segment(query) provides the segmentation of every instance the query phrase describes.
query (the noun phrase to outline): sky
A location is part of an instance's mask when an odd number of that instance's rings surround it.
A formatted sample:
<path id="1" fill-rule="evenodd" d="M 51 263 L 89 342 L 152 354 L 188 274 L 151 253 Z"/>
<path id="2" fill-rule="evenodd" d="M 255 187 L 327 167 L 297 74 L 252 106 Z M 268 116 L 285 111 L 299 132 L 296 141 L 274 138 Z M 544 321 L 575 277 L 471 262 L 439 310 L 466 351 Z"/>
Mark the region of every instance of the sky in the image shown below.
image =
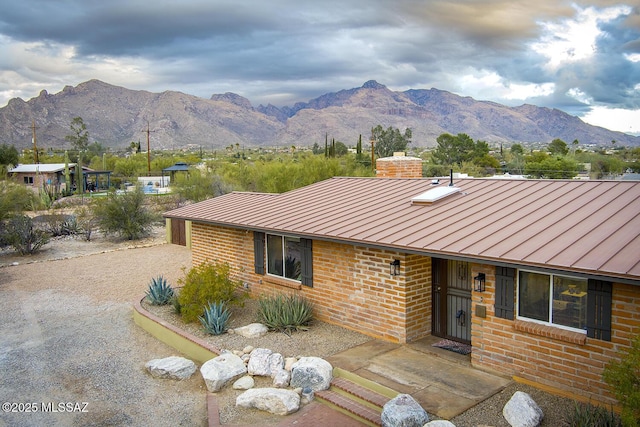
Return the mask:
<path id="1" fill-rule="evenodd" d="M 537 0 L 533 2 L 517 0 L 161 0 L 0 0 L 0 108 L 13 98 L 31 99 L 44 90 L 51 94 L 92 79 L 131 89 L 158 92 L 173 90 L 205 98 L 230 91 L 245 97 L 255 106 L 271 104 L 280 107 L 306 101 L 326 93 L 360 86 L 371 79 L 395 91 L 436 88 L 461 95 L 511 106 L 529 104 L 563 110 L 591 124 L 640 136 L 640 0 Z"/>

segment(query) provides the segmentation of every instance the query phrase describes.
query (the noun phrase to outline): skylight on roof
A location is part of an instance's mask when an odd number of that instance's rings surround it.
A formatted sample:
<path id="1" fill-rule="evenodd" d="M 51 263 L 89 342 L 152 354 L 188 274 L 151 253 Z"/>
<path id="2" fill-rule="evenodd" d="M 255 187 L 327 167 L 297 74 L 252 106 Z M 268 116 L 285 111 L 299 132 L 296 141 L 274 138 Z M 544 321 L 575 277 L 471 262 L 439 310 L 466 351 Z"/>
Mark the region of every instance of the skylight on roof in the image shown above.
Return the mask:
<path id="1" fill-rule="evenodd" d="M 458 193 L 462 190 L 460 188 L 452 186 L 443 186 L 439 187 L 433 188 L 413 198 L 412 199 L 412 203 L 432 203 L 436 201 L 447 197 L 456 193 Z"/>

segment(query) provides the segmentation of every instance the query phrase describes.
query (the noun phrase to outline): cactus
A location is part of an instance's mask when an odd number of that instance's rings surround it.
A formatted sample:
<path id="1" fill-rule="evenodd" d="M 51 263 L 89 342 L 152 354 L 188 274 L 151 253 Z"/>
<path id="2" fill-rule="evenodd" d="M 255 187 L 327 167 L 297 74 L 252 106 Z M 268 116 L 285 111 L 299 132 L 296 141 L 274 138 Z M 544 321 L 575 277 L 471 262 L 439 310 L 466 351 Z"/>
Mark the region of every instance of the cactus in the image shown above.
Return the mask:
<path id="1" fill-rule="evenodd" d="M 153 279 L 152 280 L 146 293 L 146 299 L 153 305 L 165 305 L 171 302 L 174 295 L 174 291 L 163 276 L 159 276 Z"/>
<path id="2" fill-rule="evenodd" d="M 230 315 L 229 311 L 226 307 L 224 302 L 217 303 L 209 303 L 204 311 L 204 315 L 199 317 L 198 318 L 207 333 L 214 335 L 220 335 L 226 331 Z"/>

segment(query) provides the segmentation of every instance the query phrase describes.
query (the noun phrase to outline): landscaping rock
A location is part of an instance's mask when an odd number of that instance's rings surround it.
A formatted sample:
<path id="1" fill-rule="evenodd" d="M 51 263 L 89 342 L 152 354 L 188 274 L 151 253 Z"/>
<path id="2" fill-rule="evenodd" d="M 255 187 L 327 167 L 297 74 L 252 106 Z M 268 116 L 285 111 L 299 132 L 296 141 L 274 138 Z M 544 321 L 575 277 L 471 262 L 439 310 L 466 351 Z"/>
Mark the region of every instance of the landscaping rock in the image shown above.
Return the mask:
<path id="1" fill-rule="evenodd" d="M 294 357 L 286 357 L 284 361 L 285 362 L 284 369 L 288 370 L 286 371 L 291 371 L 292 369 L 293 364 L 295 364 L 296 363 L 298 359 Z"/>
<path id="2" fill-rule="evenodd" d="M 382 426 L 385 427 L 422 427 L 429 422 L 429 417 L 427 413 L 411 395 L 407 394 L 400 394 L 389 401 L 384 405 L 381 416 Z"/>
<path id="3" fill-rule="evenodd" d="M 435 420 L 427 423 L 422 427 L 456 427 L 455 424 L 451 423 L 450 421 L 444 420 Z"/>
<path id="4" fill-rule="evenodd" d="M 326 390 L 330 387 L 330 383 L 332 379 L 333 368 L 331 364 L 322 358 L 316 357 L 302 357 L 292 366 L 290 386 L 295 387 L 299 387 L 303 388 L 308 387 L 314 391 Z"/>
<path id="5" fill-rule="evenodd" d="M 283 368 L 281 368 L 272 374 L 274 387 L 279 388 L 285 388 L 289 386 L 291 377 L 291 373 Z"/>
<path id="6" fill-rule="evenodd" d="M 251 353 L 247 367 L 249 375 L 267 376 L 271 376 L 270 358 L 273 353 L 272 350 L 263 348 L 255 348 Z"/>
<path id="7" fill-rule="evenodd" d="M 207 387 L 210 392 L 216 392 L 220 390 L 229 382 L 247 373 L 247 369 L 241 358 L 228 351 L 215 358 L 208 361 L 203 364 L 200 370 Z"/>
<path id="8" fill-rule="evenodd" d="M 233 383 L 232 388 L 238 390 L 247 390 L 252 388 L 255 386 L 255 382 L 252 376 L 243 376 L 237 380 Z"/>
<path id="9" fill-rule="evenodd" d="M 300 403 L 300 396 L 295 392 L 291 390 L 272 388 L 259 388 L 245 391 L 236 398 L 236 406 L 248 408 L 254 408 L 269 412 L 278 415 L 287 415 L 298 411 Z"/>
<path id="10" fill-rule="evenodd" d="M 164 358 L 151 360 L 145 364 L 147 371 L 154 377 L 159 378 L 164 378 L 182 380 L 190 378 L 197 368 L 194 362 L 186 358 L 175 356 Z"/>
<path id="11" fill-rule="evenodd" d="M 254 323 L 247 325 L 233 330 L 233 333 L 240 335 L 246 338 L 256 338 L 264 336 L 268 332 L 268 328 L 264 325 L 259 323 Z"/>
<path id="12" fill-rule="evenodd" d="M 516 391 L 511 398 L 505 405 L 503 409 L 503 415 L 509 424 L 513 427 L 536 427 L 540 425 L 544 416 L 543 412 L 533 399 L 526 392 Z"/>

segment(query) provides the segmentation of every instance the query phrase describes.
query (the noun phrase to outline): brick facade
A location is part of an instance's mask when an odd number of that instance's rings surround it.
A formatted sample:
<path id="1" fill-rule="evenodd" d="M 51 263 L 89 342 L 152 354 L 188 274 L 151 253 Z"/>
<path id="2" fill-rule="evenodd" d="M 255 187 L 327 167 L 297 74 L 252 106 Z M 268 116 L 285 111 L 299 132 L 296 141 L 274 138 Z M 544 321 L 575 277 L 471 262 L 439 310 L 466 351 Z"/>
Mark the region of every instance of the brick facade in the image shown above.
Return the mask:
<path id="1" fill-rule="evenodd" d="M 412 342 L 431 334 L 431 285 L 432 265 L 430 257 L 320 240 L 313 240 L 313 287 L 302 286 L 299 282 L 254 273 L 253 235 L 250 231 L 193 223 L 191 240 L 194 266 L 208 260 L 227 261 L 235 273 L 248 287 L 253 296 L 298 292 L 314 303 L 318 319 L 354 330 L 376 338 L 399 343 Z M 612 325 L 612 342 L 588 338 L 583 334 L 519 320 L 510 320 L 494 317 L 495 270 L 493 266 L 470 263 L 472 277 L 481 272 L 486 274 L 486 292 L 472 292 L 471 341 L 473 348 L 471 363 L 476 367 L 518 377 L 531 382 L 548 386 L 595 401 L 616 404 L 601 377 L 603 368 L 621 349 L 628 348 L 640 325 L 640 295 L 634 286 L 615 283 L 613 289 Z M 401 260 L 401 275 L 389 276 L 389 263 L 394 259 Z M 477 306 L 485 306 L 486 318 L 475 316 Z"/>
<path id="2" fill-rule="evenodd" d="M 571 394 L 577 395 L 589 400 L 613 404 L 617 403 L 602 379 L 602 372 L 607 362 L 616 357 L 621 349 L 630 348 L 633 334 L 637 334 L 640 323 L 640 296 L 635 288 L 629 285 L 614 283 L 613 291 L 612 324 L 612 341 L 606 341 L 588 338 L 583 334 L 520 320 L 508 320 L 495 317 L 494 306 L 494 296 L 495 270 L 474 264 L 473 270 L 486 273 L 486 292 L 473 294 L 473 312 L 476 305 L 486 306 L 486 318 L 473 317 L 472 330 L 472 364 L 477 367 L 490 369 L 521 378 L 525 380 L 559 389 Z"/>
<path id="3" fill-rule="evenodd" d="M 431 301 L 430 297 L 431 269 L 430 258 L 413 255 L 405 255 L 383 250 L 317 240 L 313 242 L 313 287 L 303 286 L 297 282 L 267 275 L 254 274 L 253 232 L 194 223 L 192 227 L 192 261 L 194 265 L 213 260 L 229 262 L 238 278 L 247 284 L 252 295 L 270 295 L 278 293 L 298 292 L 314 303 L 318 319 L 354 330 L 370 336 L 394 342 L 405 343 L 429 335 L 431 328 Z M 402 275 L 393 277 L 389 273 L 389 262 L 394 259 L 401 259 Z"/>

